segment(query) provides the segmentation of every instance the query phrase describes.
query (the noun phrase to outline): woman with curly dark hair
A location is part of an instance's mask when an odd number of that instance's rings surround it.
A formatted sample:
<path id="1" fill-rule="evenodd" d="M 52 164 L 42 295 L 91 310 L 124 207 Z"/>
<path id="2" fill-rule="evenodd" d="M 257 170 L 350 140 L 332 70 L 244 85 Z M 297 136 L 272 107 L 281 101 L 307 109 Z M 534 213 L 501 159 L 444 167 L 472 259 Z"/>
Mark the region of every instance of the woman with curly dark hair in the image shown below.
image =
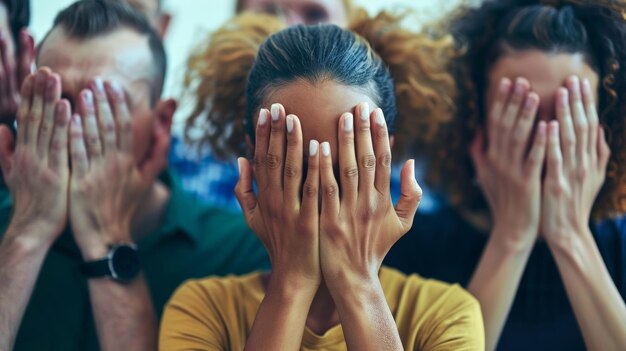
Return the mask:
<path id="1" fill-rule="evenodd" d="M 462 8 L 450 19 L 449 28 L 458 44 L 459 54 L 451 66 L 458 88 L 456 119 L 442 128 L 430 174 L 450 202 L 450 208 L 433 216 L 416 219 L 419 224 L 395 249 L 387 263 L 439 279 L 463 283 L 482 304 L 488 349 L 518 350 L 582 350 L 626 350 L 626 218 L 626 68 L 626 2 L 602 0 L 585 1 L 491 0 L 476 8 Z"/>

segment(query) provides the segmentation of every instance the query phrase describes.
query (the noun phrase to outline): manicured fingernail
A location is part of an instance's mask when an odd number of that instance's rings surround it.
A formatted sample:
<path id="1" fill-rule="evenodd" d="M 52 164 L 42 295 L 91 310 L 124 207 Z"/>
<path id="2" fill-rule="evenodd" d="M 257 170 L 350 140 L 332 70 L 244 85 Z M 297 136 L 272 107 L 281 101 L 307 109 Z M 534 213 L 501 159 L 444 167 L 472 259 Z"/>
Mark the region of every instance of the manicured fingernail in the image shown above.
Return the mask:
<path id="1" fill-rule="evenodd" d="M 591 94 L 591 88 L 590 83 L 588 79 L 584 79 L 583 82 L 583 87 L 585 94 Z"/>
<path id="2" fill-rule="evenodd" d="M 330 154 L 330 144 L 327 142 L 323 142 L 321 145 L 322 150 L 322 154 L 325 156 L 329 156 Z"/>
<path id="3" fill-rule="evenodd" d="M 258 124 L 262 126 L 266 124 L 267 120 L 267 110 L 263 109 L 261 109 L 259 113 L 259 115 Z"/>
<path id="4" fill-rule="evenodd" d="M 545 137 L 546 133 L 546 122 L 544 121 L 540 121 L 537 128 L 537 133 L 539 137 Z"/>
<path id="5" fill-rule="evenodd" d="M 286 119 L 286 125 L 288 133 L 290 133 L 293 131 L 294 125 L 294 119 L 293 115 L 288 115 Z"/>
<path id="6" fill-rule="evenodd" d="M 279 117 L 280 110 L 280 106 L 277 104 L 273 104 L 271 107 L 271 117 L 273 121 L 277 121 Z"/>
<path id="7" fill-rule="evenodd" d="M 530 110 L 535 107 L 534 106 L 536 101 L 536 96 L 534 93 L 530 93 L 527 97 L 525 103 L 525 109 Z"/>
<path id="8" fill-rule="evenodd" d="M 515 93 L 518 94 L 523 94 L 524 88 L 524 84 L 522 79 L 520 78 L 519 77 L 516 81 L 515 89 Z"/>
<path id="9" fill-rule="evenodd" d="M 506 94 L 509 92 L 511 84 L 511 81 L 507 78 L 502 78 L 500 82 L 500 88 L 499 86 L 500 91 L 502 94 Z"/>
<path id="10" fill-rule="evenodd" d="M 569 92 L 567 89 L 563 88 L 560 89 L 559 99 L 559 103 L 563 106 L 567 106 L 568 104 L 569 96 Z"/>
<path id="11" fill-rule="evenodd" d="M 238 171 L 239 177 L 241 174 L 241 160 L 239 157 L 237 160 Z"/>
<path id="12" fill-rule="evenodd" d="M 80 126 L 81 123 L 80 118 L 77 114 L 74 114 L 72 117 L 72 123 L 77 126 Z"/>
<path id="13" fill-rule="evenodd" d="M 104 92 L 104 84 L 101 78 L 99 77 L 97 77 L 94 81 L 96 88 L 99 92 Z"/>
<path id="14" fill-rule="evenodd" d="M 384 126 L 385 124 L 385 120 L 384 115 L 382 109 L 378 108 L 375 112 L 375 119 L 376 123 L 380 126 Z"/>
<path id="15" fill-rule="evenodd" d="M 370 115 L 369 104 L 367 103 L 362 103 L 361 105 L 360 112 L 360 116 L 361 120 L 366 121 L 368 120 Z"/>
<path id="16" fill-rule="evenodd" d="M 91 105 L 93 104 L 93 94 L 90 90 L 86 90 L 83 95 L 84 99 L 84 101 L 86 104 Z"/>
<path id="17" fill-rule="evenodd" d="M 350 114 L 346 114 L 344 120 L 344 131 L 347 132 L 351 132 L 353 129 L 354 120 L 353 122 L 353 116 L 350 112 Z"/>
<path id="18" fill-rule="evenodd" d="M 309 150 L 309 156 L 312 157 L 317 155 L 318 149 L 318 143 L 316 140 L 312 140 L 310 141 Z"/>
<path id="19" fill-rule="evenodd" d="M 118 99 L 122 99 L 124 97 L 123 90 L 121 85 L 118 81 L 114 80 L 110 82 L 110 84 L 111 88 Z"/>

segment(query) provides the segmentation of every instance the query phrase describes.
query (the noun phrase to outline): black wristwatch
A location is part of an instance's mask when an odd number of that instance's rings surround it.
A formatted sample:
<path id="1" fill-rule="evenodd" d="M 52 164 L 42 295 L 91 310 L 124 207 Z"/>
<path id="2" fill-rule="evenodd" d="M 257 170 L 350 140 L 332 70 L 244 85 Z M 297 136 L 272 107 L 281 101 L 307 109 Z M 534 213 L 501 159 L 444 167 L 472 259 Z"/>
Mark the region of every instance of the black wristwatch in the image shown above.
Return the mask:
<path id="1" fill-rule="evenodd" d="M 86 277 L 91 278 L 109 277 L 119 282 L 126 283 L 131 281 L 138 276 L 140 269 L 140 265 L 138 252 L 136 246 L 131 244 L 119 244 L 111 247 L 110 251 L 106 257 L 100 260 L 85 262 L 81 265 L 81 271 Z"/>

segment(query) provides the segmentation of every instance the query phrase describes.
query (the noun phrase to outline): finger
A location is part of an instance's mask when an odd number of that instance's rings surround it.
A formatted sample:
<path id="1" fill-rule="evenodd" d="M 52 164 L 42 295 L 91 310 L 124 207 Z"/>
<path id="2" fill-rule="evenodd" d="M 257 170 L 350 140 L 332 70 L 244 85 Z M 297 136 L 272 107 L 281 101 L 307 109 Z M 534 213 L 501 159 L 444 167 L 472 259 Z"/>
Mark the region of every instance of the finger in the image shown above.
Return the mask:
<path id="1" fill-rule="evenodd" d="M 47 70 L 41 69 L 36 73 L 33 98 L 28 117 L 28 129 L 27 133 L 28 145 L 34 151 L 36 151 L 37 142 L 43 113 L 45 88 L 48 75 Z"/>
<path id="2" fill-rule="evenodd" d="M 268 185 L 268 180 L 267 171 L 265 165 L 266 164 L 267 152 L 269 145 L 269 136 L 270 132 L 269 119 L 269 111 L 266 109 L 260 109 L 259 116 L 257 123 L 255 138 L 254 169 L 255 179 L 259 188 L 259 192 L 263 193 L 266 189 Z"/>
<path id="3" fill-rule="evenodd" d="M 272 193 L 276 195 L 281 194 L 283 190 L 283 165 L 285 154 L 286 133 L 285 132 L 285 111 L 282 105 L 278 104 L 273 104 L 271 107 L 271 130 L 268 150 L 266 158 L 266 162 L 265 166 L 267 170 L 269 188 Z"/>
<path id="4" fill-rule="evenodd" d="M 4 84 L 3 91 L 4 89 L 6 107 L 13 111 L 15 110 L 16 106 L 15 96 L 17 92 L 16 72 L 14 55 L 9 52 L 8 40 L 11 40 L 7 33 L 2 30 L 0 33 L 0 52 L 2 55 L 2 59 L 3 65 L 1 69 L 3 74 L 2 80 Z"/>
<path id="5" fill-rule="evenodd" d="M 369 196 L 374 189 L 376 158 L 373 149 L 371 131 L 371 122 L 370 109 L 368 103 L 361 103 L 357 108 L 357 117 L 355 122 L 356 134 L 356 145 L 359 174 L 359 197 L 364 196 Z"/>
<path id="6" fill-rule="evenodd" d="M 57 103 L 61 96 L 60 77 L 55 74 L 51 74 L 47 79 L 45 89 L 45 99 L 43 117 L 41 124 L 37 148 L 39 156 L 45 160 L 48 156 L 48 152 L 50 148 L 50 144 L 52 139 L 52 135 L 55 125 L 55 119 L 57 107 Z"/>
<path id="7" fill-rule="evenodd" d="M 68 100 L 62 100 L 55 103 L 54 120 L 54 130 L 51 143 L 49 145 L 49 164 L 50 168 L 56 171 L 60 171 L 68 167 L 69 158 L 68 154 L 68 138 L 71 118 L 70 113 L 71 109 Z"/>
<path id="8" fill-rule="evenodd" d="M 412 227 L 414 218 L 418 207 L 422 197 L 422 191 L 415 178 L 415 165 L 414 160 L 409 160 L 404 165 L 401 172 L 401 181 L 400 179 L 401 192 L 400 197 L 395 207 L 396 214 L 403 226 L 405 233 Z"/>
<path id="9" fill-rule="evenodd" d="M 567 85 L 570 97 L 570 108 L 572 112 L 573 121 L 576 138 L 575 156 L 577 163 L 580 167 L 586 167 L 589 154 L 588 137 L 589 127 L 586 115 L 582 101 L 582 97 L 580 89 L 580 83 L 578 77 L 572 77 L 567 80 Z"/>
<path id="10" fill-rule="evenodd" d="M 512 139 L 513 143 L 511 156 L 515 165 L 523 165 L 523 161 L 528 147 L 532 129 L 535 122 L 536 115 L 539 104 L 539 97 L 535 92 L 530 92 L 527 97 L 519 117 L 513 130 L 513 135 Z"/>
<path id="11" fill-rule="evenodd" d="M 132 122 L 126 101 L 124 92 L 121 85 L 116 81 L 106 83 L 106 89 L 108 97 L 112 104 L 114 112 L 117 137 L 117 143 L 116 147 L 122 152 L 131 153 L 133 150 L 133 143 Z"/>
<path id="12" fill-rule="evenodd" d="M 598 165 L 600 170 L 606 170 L 607 165 L 610 158 L 611 151 L 606 138 L 606 133 L 604 127 L 600 126 L 598 129 L 597 146 L 597 151 Z"/>
<path id="13" fill-rule="evenodd" d="M 512 144 L 510 142 L 512 134 L 513 128 L 519 115 L 527 95 L 529 84 L 527 80 L 523 78 L 517 78 L 515 84 L 512 94 L 504 110 L 504 113 L 496 133 L 496 142 L 495 146 L 500 150 L 499 154 L 505 157 L 509 157 L 513 152 L 511 152 Z"/>
<path id="14" fill-rule="evenodd" d="M 323 194 L 322 197 L 322 208 L 321 213 L 330 218 L 336 218 L 339 213 L 339 191 L 337 182 L 334 175 L 333 168 L 330 144 L 329 142 L 323 142 L 320 146 L 321 150 L 320 169 L 320 180 Z"/>
<path id="15" fill-rule="evenodd" d="M 599 131 L 601 128 L 599 124 L 599 118 L 597 112 L 597 108 L 593 92 L 590 83 L 588 79 L 584 79 L 582 85 L 582 90 L 583 102 L 586 114 L 588 120 L 589 130 L 589 153 L 593 155 L 597 153 L 598 138 L 601 133 Z"/>
<path id="16" fill-rule="evenodd" d="M 557 98 L 556 109 L 557 119 L 559 123 L 561 148 L 563 157 L 564 167 L 570 169 L 576 165 L 576 143 L 577 143 L 572 116 L 570 108 L 569 90 L 561 87 L 557 92 Z"/>
<path id="17" fill-rule="evenodd" d="M 306 218 L 312 219 L 317 218 L 319 209 L 320 163 L 319 143 L 315 140 L 311 140 L 309 144 L 307 175 L 303 188 L 301 214 Z"/>
<path id="18" fill-rule="evenodd" d="M 284 174 L 284 190 L 283 199 L 285 203 L 297 209 L 300 207 L 300 189 L 302 182 L 303 148 L 302 132 L 300 122 L 297 116 L 293 115 L 286 116 L 287 138 L 287 147 Z"/>
<path id="19" fill-rule="evenodd" d="M 34 90 L 35 75 L 29 75 L 24 81 L 21 90 L 21 97 L 20 106 L 18 110 L 17 119 L 17 142 L 22 145 L 26 145 L 28 140 L 27 141 L 28 121 L 30 107 Z"/>
<path id="20" fill-rule="evenodd" d="M 500 121 L 502 118 L 504 113 L 504 109 L 511 93 L 511 89 L 512 83 L 508 78 L 502 78 L 499 84 L 497 92 L 493 103 L 490 109 L 489 116 L 487 123 L 488 127 L 488 136 L 490 141 L 495 142 L 498 132 L 496 127 L 500 125 Z"/>
<path id="21" fill-rule="evenodd" d="M 354 117 L 352 113 L 346 113 L 340 118 L 338 132 L 338 151 L 341 187 L 341 205 L 345 207 L 355 208 L 358 196 L 359 172 L 356 156 L 354 132 Z"/>
<path id="22" fill-rule="evenodd" d="M 547 133 L 547 125 L 545 121 L 540 121 L 537 125 L 533 143 L 528 155 L 525 166 L 525 174 L 530 177 L 540 176 L 546 155 Z"/>
<path id="23" fill-rule="evenodd" d="M 558 121 L 551 121 L 548 126 L 548 139 L 547 162 L 547 169 L 546 176 L 554 181 L 560 180 L 563 174 L 562 167 L 562 156 L 560 148 L 559 125 Z"/>
<path id="24" fill-rule="evenodd" d="M 10 129 L 8 125 L 0 125 L 0 165 L 5 182 L 6 181 L 12 168 L 13 164 L 13 157 L 15 149 L 15 140 L 13 134 Z"/>
<path id="25" fill-rule="evenodd" d="M 7 69 L 8 60 L 11 55 L 8 52 L 8 44 L 7 42 L 8 38 L 6 32 L 0 28 L 0 58 L 2 59 L 2 63 L 0 65 L 0 101 L 3 109 L 7 109 L 8 97 L 11 93 L 9 83 L 9 79 L 10 73 Z"/>
<path id="26" fill-rule="evenodd" d="M 253 211 L 257 208 L 257 199 L 253 189 L 253 180 L 252 169 L 248 160 L 240 157 L 237 161 L 239 172 L 239 178 L 235 190 L 235 194 L 248 224 L 250 224 Z"/>
<path id="27" fill-rule="evenodd" d="M 20 33 L 19 57 L 19 61 L 17 69 L 17 74 L 18 84 L 23 84 L 24 79 L 31 74 L 34 58 L 34 40 L 32 36 L 28 33 L 27 29 L 23 29 Z"/>
<path id="28" fill-rule="evenodd" d="M 105 89 L 103 80 L 100 78 L 96 78 L 91 82 L 90 87 L 93 93 L 95 103 L 96 107 L 97 123 L 102 150 L 102 154 L 105 155 L 109 152 L 115 152 L 117 149 L 117 140 L 115 122 L 113 115 Z"/>
<path id="29" fill-rule="evenodd" d="M 82 120 L 76 113 L 72 117 L 70 127 L 70 151 L 72 174 L 73 178 L 75 176 L 79 179 L 85 176 L 89 169 L 89 162 L 83 134 Z"/>
<path id="30" fill-rule="evenodd" d="M 377 162 L 375 176 L 375 186 L 378 192 L 385 197 L 390 197 L 389 188 L 390 188 L 391 166 L 392 158 L 388 131 L 383 111 L 378 107 L 374 112 L 374 125 L 373 129 L 374 133 L 374 151 Z"/>
<path id="31" fill-rule="evenodd" d="M 82 115 L 82 124 L 86 147 L 89 158 L 93 162 L 100 160 L 103 154 L 98 124 L 96 116 L 96 108 L 94 104 L 94 96 L 92 90 L 86 89 L 81 92 L 79 99 L 79 109 Z"/>

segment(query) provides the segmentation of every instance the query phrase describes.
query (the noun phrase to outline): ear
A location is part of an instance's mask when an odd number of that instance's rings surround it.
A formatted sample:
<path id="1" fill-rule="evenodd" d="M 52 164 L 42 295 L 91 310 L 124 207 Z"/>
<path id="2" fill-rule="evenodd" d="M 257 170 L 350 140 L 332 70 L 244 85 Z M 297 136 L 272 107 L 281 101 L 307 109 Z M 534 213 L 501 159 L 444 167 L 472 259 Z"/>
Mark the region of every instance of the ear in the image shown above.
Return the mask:
<path id="1" fill-rule="evenodd" d="M 0 166 L 2 170 L 3 179 L 7 179 L 13 165 L 13 158 L 15 147 L 15 139 L 11 130 L 7 125 L 0 125 Z"/>
<path id="2" fill-rule="evenodd" d="M 395 136 L 393 135 L 392 134 L 389 138 L 390 145 L 390 149 L 393 149 L 395 142 Z"/>
<path id="3" fill-rule="evenodd" d="M 173 117 L 177 107 L 177 102 L 173 99 L 168 99 L 159 101 L 155 110 L 156 116 L 152 134 L 152 142 L 148 157 L 144 160 L 140 166 L 141 172 L 146 179 L 154 179 L 166 168 L 168 158 L 171 135 L 170 136 Z"/>
<path id="4" fill-rule="evenodd" d="M 170 13 L 164 12 L 161 14 L 160 21 L 158 30 L 160 38 L 164 39 L 167 34 L 171 21 L 172 17 Z"/>

